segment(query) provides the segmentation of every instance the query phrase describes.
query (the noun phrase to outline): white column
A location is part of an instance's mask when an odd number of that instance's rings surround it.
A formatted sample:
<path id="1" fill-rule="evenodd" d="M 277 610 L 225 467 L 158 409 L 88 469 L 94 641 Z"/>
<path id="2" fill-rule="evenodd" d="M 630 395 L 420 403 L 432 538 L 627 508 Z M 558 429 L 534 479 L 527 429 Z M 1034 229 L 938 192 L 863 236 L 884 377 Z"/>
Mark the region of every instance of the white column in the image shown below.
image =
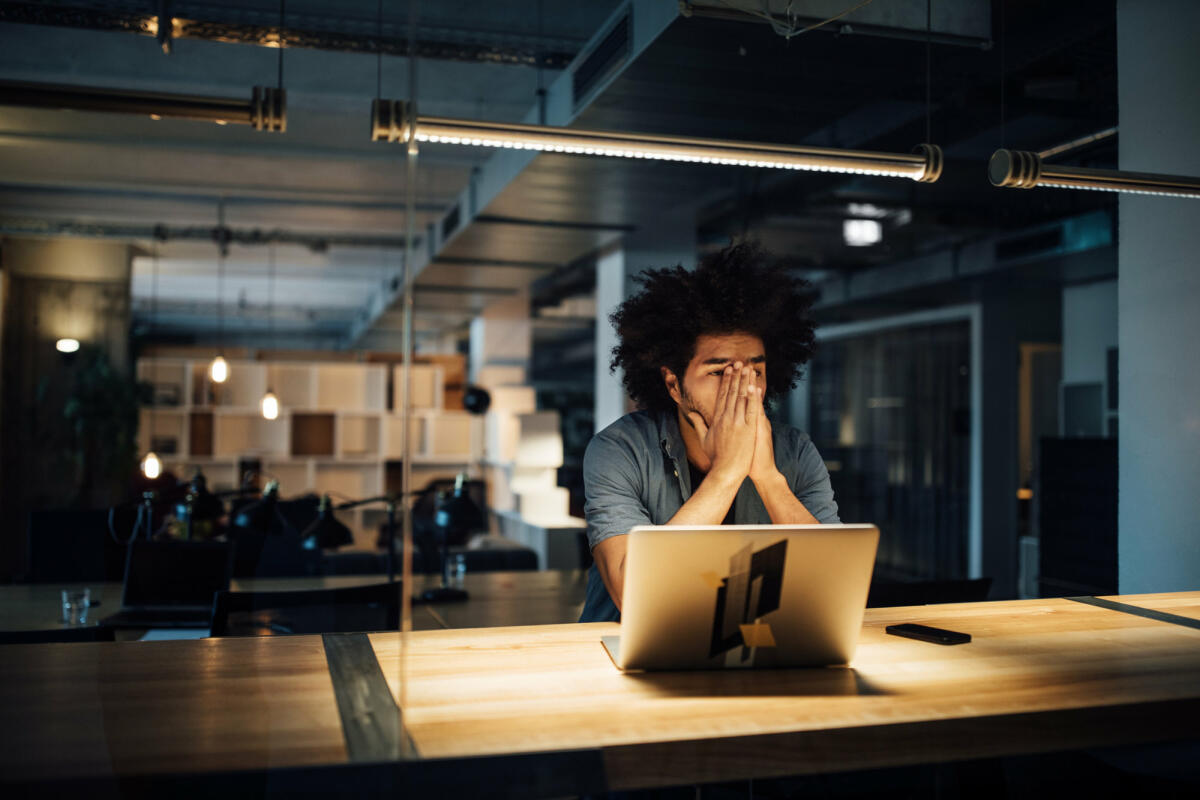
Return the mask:
<path id="1" fill-rule="evenodd" d="M 612 350 L 617 343 L 617 335 L 608 317 L 618 305 L 640 288 L 633 278 L 644 270 L 682 265 L 686 269 L 694 269 L 696 264 L 696 244 L 694 214 L 684 213 L 668 218 L 656 219 L 651 225 L 627 237 L 618 245 L 601 254 L 596 263 L 596 330 L 594 431 L 602 430 L 631 409 L 624 390 L 620 371 L 609 372 Z"/>
<path id="2" fill-rule="evenodd" d="M 1119 590 L 1123 593 L 1171 591 L 1200 588 L 1200 361 L 1196 351 L 1200 328 L 1200 201 L 1122 194 L 1119 203 L 1118 341 L 1119 345 Z M 1197 79 L 1200 74 L 1200 48 L 1196 47 L 1195 31 L 1200 28 L 1200 4 L 1190 0 L 1117 0 L 1120 151 L 1120 169 L 1200 176 L 1200 105 L 1197 101 Z"/>

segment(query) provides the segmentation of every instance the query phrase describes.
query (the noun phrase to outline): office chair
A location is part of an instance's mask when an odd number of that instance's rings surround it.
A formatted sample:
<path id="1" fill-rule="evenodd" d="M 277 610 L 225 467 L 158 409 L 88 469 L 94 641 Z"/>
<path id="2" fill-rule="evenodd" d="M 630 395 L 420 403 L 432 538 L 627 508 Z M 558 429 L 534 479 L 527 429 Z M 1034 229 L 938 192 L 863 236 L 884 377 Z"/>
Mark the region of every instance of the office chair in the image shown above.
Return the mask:
<path id="1" fill-rule="evenodd" d="M 249 636 L 395 630 L 399 628 L 400 608 L 402 586 L 399 582 L 339 588 L 293 591 L 240 592 L 230 591 L 219 592 L 215 594 L 210 636 Z"/>

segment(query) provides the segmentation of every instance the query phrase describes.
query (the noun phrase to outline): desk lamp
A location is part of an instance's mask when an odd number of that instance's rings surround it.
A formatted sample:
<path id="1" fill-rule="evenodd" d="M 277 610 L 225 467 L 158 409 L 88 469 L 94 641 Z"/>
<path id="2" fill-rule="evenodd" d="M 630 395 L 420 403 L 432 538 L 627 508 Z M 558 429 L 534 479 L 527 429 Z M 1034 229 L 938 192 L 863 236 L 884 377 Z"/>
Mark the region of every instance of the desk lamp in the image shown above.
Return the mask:
<path id="1" fill-rule="evenodd" d="M 235 516 L 234 524 L 239 527 L 261 532 L 267 532 L 272 526 L 278 514 L 278 506 L 279 484 L 277 480 L 270 480 L 262 492 L 260 499 L 252 502 L 240 509 Z"/>
<path id="2" fill-rule="evenodd" d="M 456 477 L 453 493 L 448 496 L 441 494 L 434 517 L 437 539 L 442 565 L 442 586 L 424 591 L 419 598 L 425 602 L 459 602 L 468 599 L 468 594 L 465 590 L 449 586 L 449 573 L 450 569 L 449 544 L 451 538 L 464 538 L 482 525 L 483 515 L 480 509 L 464 490 L 465 473 L 459 473 Z"/>
<path id="3" fill-rule="evenodd" d="M 334 548 L 354 542 L 352 535 L 347 527 L 336 519 L 334 512 L 372 503 L 381 502 L 386 503 L 387 517 L 386 533 L 387 551 L 387 570 L 389 583 L 395 580 L 395 551 L 394 547 L 395 509 L 399 495 L 387 494 L 334 504 L 326 493 L 321 499 L 317 519 L 302 532 L 303 546 L 308 549 L 327 548 Z"/>

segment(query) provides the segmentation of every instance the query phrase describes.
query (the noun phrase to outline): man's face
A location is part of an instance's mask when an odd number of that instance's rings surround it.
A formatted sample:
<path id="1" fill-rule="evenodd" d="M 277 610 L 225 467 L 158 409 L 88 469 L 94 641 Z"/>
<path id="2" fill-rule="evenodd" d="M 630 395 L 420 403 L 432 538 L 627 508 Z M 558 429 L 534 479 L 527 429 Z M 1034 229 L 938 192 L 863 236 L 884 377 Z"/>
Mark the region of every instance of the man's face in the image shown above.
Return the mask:
<path id="1" fill-rule="evenodd" d="M 712 425 L 717 393 L 726 367 L 738 362 L 755 370 L 755 385 L 765 388 L 766 357 L 762 339 L 749 333 L 739 332 L 720 335 L 701 335 L 696 340 L 694 354 L 682 378 L 663 367 L 663 378 L 685 421 L 689 411 L 697 411 L 708 426 Z"/>

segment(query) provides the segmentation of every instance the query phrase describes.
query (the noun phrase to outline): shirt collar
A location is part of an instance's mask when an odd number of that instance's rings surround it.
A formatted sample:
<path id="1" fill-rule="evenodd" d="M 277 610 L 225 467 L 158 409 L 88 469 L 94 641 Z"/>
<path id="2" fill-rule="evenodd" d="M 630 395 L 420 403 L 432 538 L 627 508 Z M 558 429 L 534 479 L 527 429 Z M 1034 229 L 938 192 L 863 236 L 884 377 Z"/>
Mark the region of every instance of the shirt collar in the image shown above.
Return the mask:
<path id="1" fill-rule="evenodd" d="M 686 447 L 679 426 L 677 413 L 664 411 L 658 413 L 658 432 L 661 445 L 666 455 L 678 464 L 682 459 L 686 459 Z"/>

